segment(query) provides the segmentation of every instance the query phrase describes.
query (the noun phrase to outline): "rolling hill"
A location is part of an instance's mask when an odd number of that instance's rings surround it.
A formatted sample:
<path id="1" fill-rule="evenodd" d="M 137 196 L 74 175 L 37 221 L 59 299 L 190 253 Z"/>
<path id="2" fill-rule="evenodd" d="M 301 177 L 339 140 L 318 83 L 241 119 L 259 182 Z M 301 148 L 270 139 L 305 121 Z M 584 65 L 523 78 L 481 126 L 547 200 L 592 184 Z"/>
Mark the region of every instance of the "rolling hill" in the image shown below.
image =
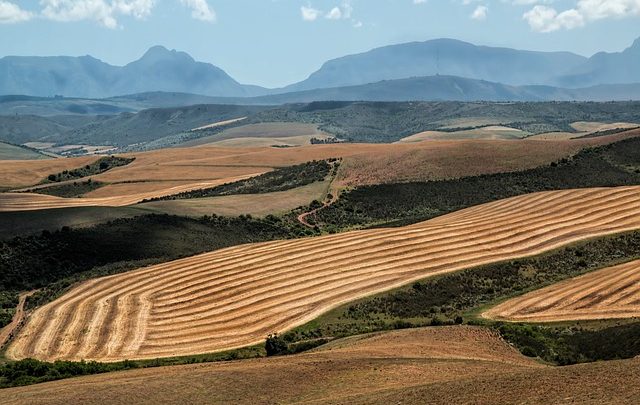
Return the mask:
<path id="1" fill-rule="evenodd" d="M 406 227 L 348 232 L 311 238 L 242 245 L 85 282 L 51 303 L 36 310 L 5 353 L 11 359 L 29 358 L 114 361 L 126 359 L 148 359 L 220 351 L 259 343 L 270 333 L 283 331 L 305 323 L 340 304 L 428 277 L 494 262 L 538 254 L 576 241 L 640 228 L 640 190 L 637 186 L 556 191 L 531 194 L 477 206 Z"/>

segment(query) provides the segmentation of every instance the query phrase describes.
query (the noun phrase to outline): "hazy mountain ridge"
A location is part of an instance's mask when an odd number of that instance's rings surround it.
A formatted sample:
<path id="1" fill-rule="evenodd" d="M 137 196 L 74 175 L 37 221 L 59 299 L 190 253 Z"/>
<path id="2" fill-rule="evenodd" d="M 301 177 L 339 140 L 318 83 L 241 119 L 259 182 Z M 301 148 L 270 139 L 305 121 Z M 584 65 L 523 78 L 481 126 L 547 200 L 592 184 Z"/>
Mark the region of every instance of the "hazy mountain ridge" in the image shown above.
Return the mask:
<path id="1" fill-rule="evenodd" d="M 628 49 L 618 53 L 599 53 L 589 58 L 566 52 L 539 52 L 481 46 L 451 39 L 438 39 L 381 47 L 364 53 L 347 56 L 329 61 L 304 81 L 279 89 L 268 89 L 239 83 L 218 67 L 197 61 L 187 54 L 159 46 L 152 47 L 141 58 L 122 67 L 112 66 L 90 56 L 74 57 L 7 57 L 0 59 L 0 94 L 27 94 L 31 96 L 52 96 L 57 93 L 68 97 L 102 99 L 120 99 L 120 106 L 110 113 L 127 111 L 139 93 L 176 93 L 181 102 L 173 104 L 163 94 L 153 102 L 163 102 L 160 106 L 172 106 L 205 103 L 266 104 L 320 100 L 376 100 L 393 101 L 416 100 L 461 100 L 524 101 L 547 100 L 623 100 L 638 98 L 636 86 L 619 86 L 628 83 L 640 83 L 640 38 Z M 109 105 L 87 104 L 87 112 L 81 111 L 83 107 L 69 103 L 66 113 L 109 113 Z M 126 106 L 122 106 L 123 95 L 130 95 Z M 150 108 L 149 101 L 142 101 L 142 108 Z"/>
<path id="2" fill-rule="evenodd" d="M 285 87 L 282 91 L 295 91 L 363 84 L 381 81 L 422 76 L 445 75 L 497 82 L 513 85 L 538 84 L 549 84 L 559 72 L 568 72 L 586 62 L 587 58 L 568 52 L 544 52 L 524 51 L 507 48 L 480 46 L 452 39 L 437 39 L 428 41 L 407 43 L 376 48 L 364 53 L 350 55 L 328 61 L 317 71 L 311 74 L 309 78 L 301 82 Z"/>
<path id="3" fill-rule="evenodd" d="M 110 65 L 90 56 L 74 57 L 63 56 L 53 57 L 28 57 L 8 56 L 0 59 L 0 94 L 26 94 L 32 96 L 49 96 L 58 95 L 78 97 L 100 98 L 152 91 L 180 92 L 235 97 L 251 96 L 265 94 L 265 90 L 257 86 L 245 85 L 240 84 L 219 68 L 211 64 L 198 62 L 184 52 L 170 51 L 160 45 L 149 49 L 141 58 L 122 67 Z"/>
<path id="4" fill-rule="evenodd" d="M 556 84 L 565 87 L 582 87 L 603 84 L 618 84 L 640 82 L 640 37 L 629 47 L 622 52 L 614 53 L 601 52 L 594 55 L 586 62 L 573 70 L 568 75 L 563 75 L 557 78 Z"/>

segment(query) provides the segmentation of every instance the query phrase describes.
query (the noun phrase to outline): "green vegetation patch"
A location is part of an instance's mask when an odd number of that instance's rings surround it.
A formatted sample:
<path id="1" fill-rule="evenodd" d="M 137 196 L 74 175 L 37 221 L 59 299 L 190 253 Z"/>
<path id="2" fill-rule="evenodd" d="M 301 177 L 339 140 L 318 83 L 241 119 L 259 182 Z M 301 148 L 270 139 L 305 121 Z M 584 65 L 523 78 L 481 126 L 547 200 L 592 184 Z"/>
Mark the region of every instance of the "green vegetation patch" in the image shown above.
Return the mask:
<path id="1" fill-rule="evenodd" d="M 282 191 L 304 186 L 312 183 L 324 181 L 329 175 L 333 175 L 337 169 L 340 161 L 338 159 L 332 158 L 333 159 L 307 162 L 302 164 L 281 168 L 247 179 L 225 184 L 211 188 L 194 190 L 190 191 L 143 201 L 143 202 L 154 201 L 184 199 L 202 198 L 229 195 L 266 193 Z"/>
<path id="2" fill-rule="evenodd" d="M 45 362 L 33 359 L 28 359 L 0 364 L 0 388 L 16 387 L 80 376 L 135 369 L 187 364 L 192 364 L 236 360 L 263 357 L 265 352 L 263 347 L 253 346 L 234 350 L 216 353 L 147 360 L 125 360 L 120 362 L 106 363 L 91 361 L 82 361 L 78 362 L 66 361 Z"/>
<path id="3" fill-rule="evenodd" d="M 317 212 L 311 219 L 322 228 L 330 231 L 351 227 L 364 227 L 373 225 L 398 226 L 421 221 L 468 207 L 519 195 L 543 191 L 580 188 L 624 186 L 640 184 L 640 138 L 632 138 L 601 147 L 585 149 L 571 158 L 565 158 L 548 166 L 517 172 L 476 176 L 450 180 L 364 186 L 342 194 L 339 200 L 330 206 Z"/>
<path id="4" fill-rule="evenodd" d="M 129 164 L 135 160 L 135 158 L 131 158 L 112 156 L 107 156 L 101 158 L 94 162 L 83 167 L 70 170 L 65 170 L 62 172 L 55 174 L 51 174 L 42 182 L 45 183 L 59 182 L 79 179 L 81 178 L 99 174 L 107 171 L 116 167 L 124 166 Z"/>
<path id="5" fill-rule="evenodd" d="M 10 323 L 12 319 L 15 312 L 15 309 L 18 303 L 18 294 L 14 292 L 2 291 L 0 294 L 0 329 Z"/>
<path id="6" fill-rule="evenodd" d="M 364 102 L 320 101 L 303 104 L 292 104 L 259 112 L 251 116 L 243 123 L 276 122 L 297 122 L 317 124 L 319 129 L 349 142 L 386 143 L 394 142 L 411 135 L 430 130 L 449 131 L 478 128 L 473 122 L 477 121 L 483 125 L 502 125 L 522 130 L 532 134 L 551 132 L 576 132 L 571 123 L 579 121 L 598 122 L 640 122 L 640 102 L 591 103 L 587 102 L 522 102 L 510 103 L 488 102 Z M 461 121 L 471 124 L 453 125 L 460 128 L 452 128 L 451 124 Z"/>
<path id="7" fill-rule="evenodd" d="M 539 326 L 524 324 L 502 324 L 497 327 L 502 337 L 514 345 L 525 355 L 531 357 L 537 357 L 550 363 L 565 365 L 588 362 L 632 358 L 640 355 L 640 322 L 618 325 L 595 330 L 578 326 Z"/>
<path id="8" fill-rule="evenodd" d="M 80 197 L 90 192 L 105 186 L 109 183 L 99 182 L 101 181 L 94 181 L 90 178 L 85 181 L 77 181 L 56 185 L 28 190 L 28 192 L 43 194 L 67 198 Z"/>

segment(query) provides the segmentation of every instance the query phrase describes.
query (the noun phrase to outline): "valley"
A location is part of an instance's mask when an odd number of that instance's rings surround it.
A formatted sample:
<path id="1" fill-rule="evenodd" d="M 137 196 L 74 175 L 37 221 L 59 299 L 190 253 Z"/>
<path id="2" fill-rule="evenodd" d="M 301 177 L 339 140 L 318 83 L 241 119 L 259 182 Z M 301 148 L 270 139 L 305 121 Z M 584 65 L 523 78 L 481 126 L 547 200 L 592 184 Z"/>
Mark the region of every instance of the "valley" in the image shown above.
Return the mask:
<path id="1" fill-rule="evenodd" d="M 524 2 L 399 2 L 376 23 L 357 3 L 287 5 L 299 18 L 294 30 L 273 11 L 288 2 L 261 2 L 242 8 L 243 22 L 233 20 L 236 3 L 107 1 L 23 3 L 0 1 L 0 30 L 8 39 L 36 28 L 48 38 L 46 55 L 55 55 L 64 39 L 68 56 L 24 56 L 41 45 L 27 34 L 19 45 L 3 42 L 0 60 L 0 403 L 5 404 L 243 403 L 368 404 L 635 403 L 640 394 L 640 106 L 640 39 L 634 40 L 633 9 L 601 8 L 597 15 L 587 11 L 598 3 Z M 441 22 L 466 37 L 515 47 L 485 46 L 449 38 L 393 43 L 394 38 L 418 38 L 425 30 L 442 31 Z M 170 34 L 172 46 L 186 46 L 191 54 L 152 43 Z M 505 14 L 530 30 L 516 32 Z M 366 3 L 373 14 L 381 1 Z M 162 7 L 162 20 L 151 12 Z"/>

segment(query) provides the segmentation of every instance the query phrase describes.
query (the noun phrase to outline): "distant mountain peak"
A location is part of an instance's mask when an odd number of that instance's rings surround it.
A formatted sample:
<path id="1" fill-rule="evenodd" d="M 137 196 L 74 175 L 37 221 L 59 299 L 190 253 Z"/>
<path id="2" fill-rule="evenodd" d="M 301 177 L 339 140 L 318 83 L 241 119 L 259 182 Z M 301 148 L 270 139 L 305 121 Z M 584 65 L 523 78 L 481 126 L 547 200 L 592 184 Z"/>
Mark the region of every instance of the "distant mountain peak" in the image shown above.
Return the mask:
<path id="1" fill-rule="evenodd" d="M 194 62 L 194 59 L 188 54 L 184 52 L 177 51 L 174 49 L 170 50 L 165 47 L 161 45 L 157 45 L 148 49 L 145 53 L 139 60 L 149 63 L 156 63 L 160 61 L 175 60 L 181 60 L 185 61 Z"/>
<path id="2" fill-rule="evenodd" d="M 633 43 L 627 50 L 627 51 L 640 52 L 640 38 L 639 36 Z"/>

